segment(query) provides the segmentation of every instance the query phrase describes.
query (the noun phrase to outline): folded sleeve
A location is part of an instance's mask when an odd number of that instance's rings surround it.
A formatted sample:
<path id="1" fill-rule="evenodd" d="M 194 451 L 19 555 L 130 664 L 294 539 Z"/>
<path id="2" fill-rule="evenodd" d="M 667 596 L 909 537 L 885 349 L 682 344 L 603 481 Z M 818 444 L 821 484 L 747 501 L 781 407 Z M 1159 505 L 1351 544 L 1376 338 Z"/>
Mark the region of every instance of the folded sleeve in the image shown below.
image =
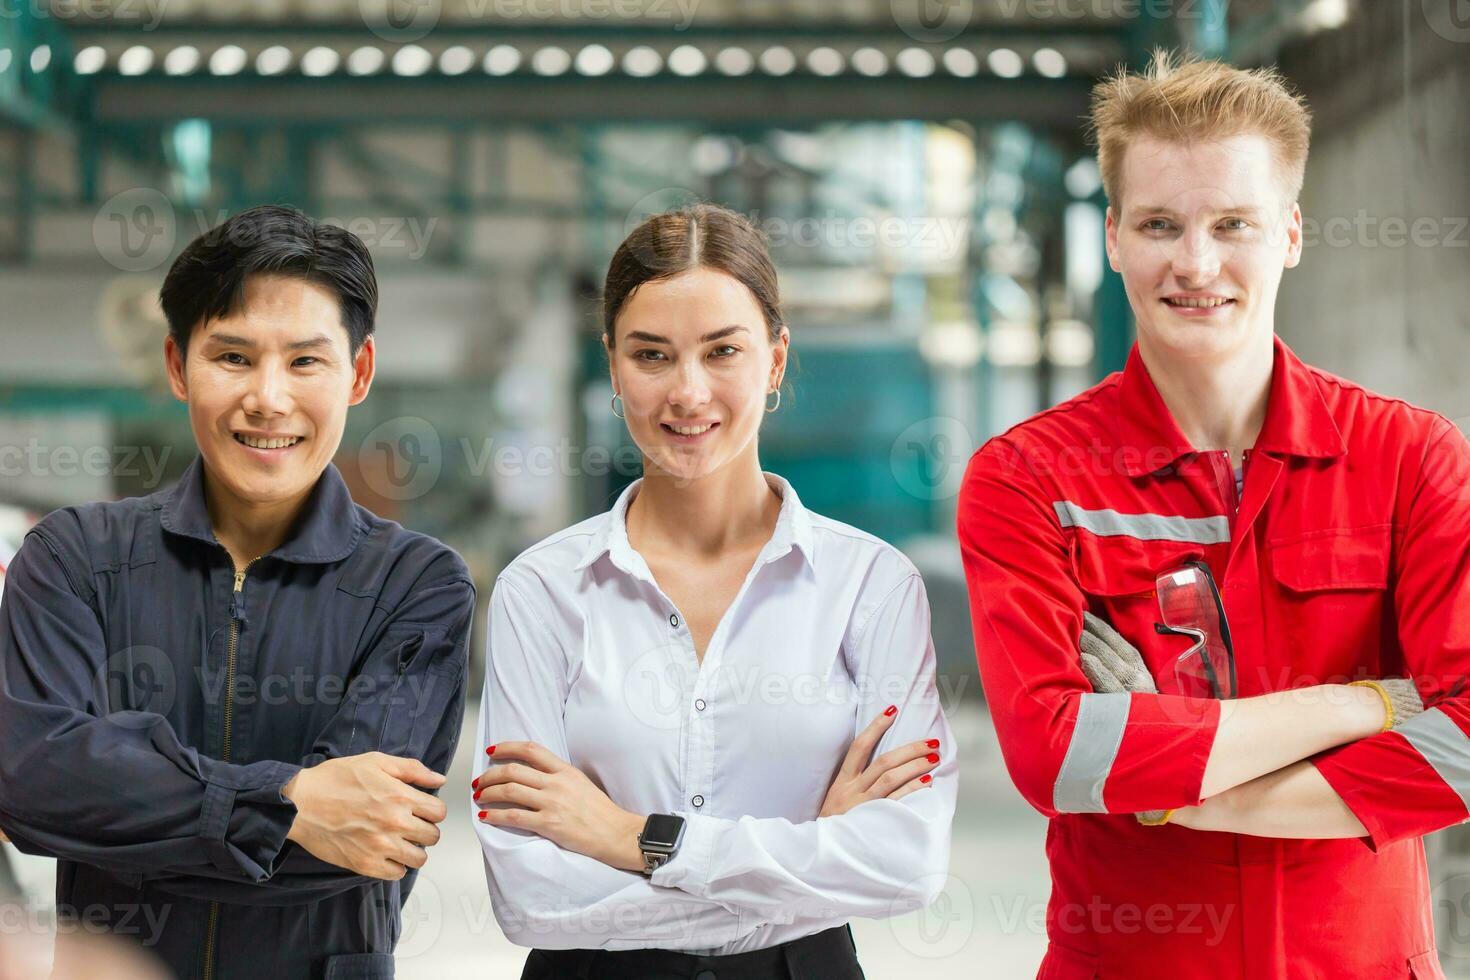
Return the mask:
<path id="1" fill-rule="evenodd" d="M 475 589 L 463 562 L 448 548 L 439 548 L 408 592 L 408 598 L 392 610 L 354 672 L 354 680 L 333 717 L 314 738 L 311 752 L 299 764 L 309 768 L 329 759 L 376 751 L 419 760 L 434 772 L 446 773 L 462 728 L 469 639 L 475 604 Z M 250 904 L 299 904 L 314 901 L 375 880 L 322 861 L 292 842 L 285 843 L 276 871 L 265 881 L 246 885 L 191 876 L 161 875 L 151 879 L 160 889 L 176 894 Z M 410 887 L 417 870 L 411 868 L 404 887 Z"/>
<path id="2" fill-rule="evenodd" d="M 471 802 L 472 818 L 481 845 L 494 914 L 507 939 L 519 945 L 549 949 L 586 948 L 629 948 L 704 949 L 727 945 L 753 932 L 760 923 L 733 906 L 655 885 L 643 875 L 614 868 L 522 829 L 493 826 L 477 818 L 478 807 Z M 547 625 L 557 620 L 534 583 L 523 588 L 502 575 L 491 594 L 486 642 L 485 682 L 477 733 L 477 753 L 495 742 L 533 740 L 563 759 L 569 758 L 562 712 L 569 692 L 568 659 L 563 640 Z"/>
<path id="3" fill-rule="evenodd" d="M 1094 692 L 1081 669 L 1079 650 L 1086 600 L 1071 565 L 1069 546 L 1053 506 L 1054 497 L 1032 473 L 1019 449 L 999 437 L 982 447 L 970 460 L 961 488 L 956 524 L 969 594 L 979 673 L 1008 771 L 1025 800 L 1048 818 L 1063 813 L 1126 813 L 1198 805 L 1205 768 L 1219 722 L 1218 701 L 1156 694 Z"/>
<path id="4" fill-rule="evenodd" d="M 873 752 L 875 756 L 910 742 L 938 737 L 943 750 L 930 784 L 898 799 L 869 800 L 842 814 L 801 822 L 780 818 L 723 818 L 687 812 L 685 839 L 675 857 L 652 874 L 653 884 L 744 910 L 767 921 L 785 921 L 794 917 L 838 925 L 853 917 L 885 918 L 927 906 L 941 893 L 947 878 L 958 773 L 954 739 L 938 697 L 935 650 L 930 635 L 930 616 L 924 586 L 917 572 L 911 572 L 872 605 L 850 632 L 848 658 L 860 696 L 855 725 L 862 729 L 891 702 L 879 700 L 903 689 L 895 720 Z"/>
<path id="5" fill-rule="evenodd" d="M 296 810 L 280 791 L 301 767 L 287 762 L 265 761 L 241 765 L 213 760 L 182 744 L 164 716 L 144 711 L 108 711 L 97 680 L 105 677 L 107 652 L 102 626 L 90 602 L 89 570 L 43 523 L 29 533 L 8 570 L 0 613 L 0 752 L 0 824 L 22 851 L 77 861 L 132 875 L 163 871 L 211 873 L 242 882 L 261 882 L 273 875 Z"/>
<path id="6" fill-rule="evenodd" d="M 1323 753 L 1312 762 L 1369 833 L 1364 842 L 1374 850 L 1403 839 L 1422 836 L 1466 820 L 1470 810 L 1470 647 L 1470 445 L 1452 424 L 1440 419 L 1432 439 L 1427 440 L 1421 463 L 1400 488 L 1403 511 L 1395 522 L 1396 546 L 1392 558 L 1391 599 L 1404 664 L 1429 709 L 1394 730 Z"/>

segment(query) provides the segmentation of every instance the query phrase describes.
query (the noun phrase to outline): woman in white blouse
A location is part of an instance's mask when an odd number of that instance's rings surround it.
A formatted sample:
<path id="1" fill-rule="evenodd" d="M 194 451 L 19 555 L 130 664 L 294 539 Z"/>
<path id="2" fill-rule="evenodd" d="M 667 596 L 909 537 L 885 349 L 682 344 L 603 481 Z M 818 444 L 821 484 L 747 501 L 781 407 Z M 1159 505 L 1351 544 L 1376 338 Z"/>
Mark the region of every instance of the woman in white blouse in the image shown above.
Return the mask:
<path id="1" fill-rule="evenodd" d="M 604 291 L 604 334 L 617 410 L 643 455 L 644 474 L 612 507 L 529 548 L 501 572 L 491 598 L 479 740 L 489 757 L 474 785 L 476 822 L 497 922 L 513 942 L 533 948 L 522 977 L 862 978 L 846 922 L 852 917 L 888 917 L 927 906 L 947 876 L 956 776 L 952 736 L 939 702 L 925 588 L 914 566 L 897 550 L 864 532 L 805 510 L 788 482 L 761 470 L 756 440 L 763 415 L 778 406 L 789 341 L 771 262 L 759 234 L 745 219 L 721 207 L 701 205 L 653 217 L 634 230 L 613 256 Z"/>

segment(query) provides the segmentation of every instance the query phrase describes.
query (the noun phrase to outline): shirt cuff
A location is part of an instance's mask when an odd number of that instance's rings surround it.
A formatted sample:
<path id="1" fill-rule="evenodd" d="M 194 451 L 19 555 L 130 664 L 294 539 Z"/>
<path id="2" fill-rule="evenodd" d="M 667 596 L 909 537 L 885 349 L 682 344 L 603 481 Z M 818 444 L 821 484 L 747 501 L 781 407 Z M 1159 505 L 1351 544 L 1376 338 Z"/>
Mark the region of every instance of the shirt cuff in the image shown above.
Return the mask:
<path id="1" fill-rule="evenodd" d="M 708 816 L 679 813 L 685 820 L 685 832 L 679 848 L 671 859 L 653 872 L 650 878 L 651 884 L 660 887 L 677 888 L 699 898 L 708 898 L 708 883 L 712 868 L 714 851 L 717 839 L 724 832 L 726 821 Z"/>
<path id="2" fill-rule="evenodd" d="M 249 788 L 237 788 L 214 782 L 207 783 L 200 821 L 200 834 L 208 843 L 214 863 L 223 871 L 237 871 L 250 880 L 260 882 L 272 876 L 284 856 L 289 832 L 297 813 L 295 805 L 283 795 L 283 788 L 300 770 L 300 766 L 285 762 L 271 761 L 250 766 L 256 776 Z"/>

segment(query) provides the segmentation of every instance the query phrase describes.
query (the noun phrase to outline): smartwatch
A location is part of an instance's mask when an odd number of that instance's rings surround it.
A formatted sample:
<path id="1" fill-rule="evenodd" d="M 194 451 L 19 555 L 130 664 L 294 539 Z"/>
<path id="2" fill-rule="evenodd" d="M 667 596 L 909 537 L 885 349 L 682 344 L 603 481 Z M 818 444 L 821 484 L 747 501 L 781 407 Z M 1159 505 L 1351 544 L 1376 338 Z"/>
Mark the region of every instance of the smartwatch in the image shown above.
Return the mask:
<path id="1" fill-rule="evenodd" d="M 644 860 L 643 875 L 648 876 L 672 858 L 677 851 L 685 830 L 685 818 L 671 814 L 653 814 L 648 817 L 643 830 L 638 836 L 637 841 Z"/>

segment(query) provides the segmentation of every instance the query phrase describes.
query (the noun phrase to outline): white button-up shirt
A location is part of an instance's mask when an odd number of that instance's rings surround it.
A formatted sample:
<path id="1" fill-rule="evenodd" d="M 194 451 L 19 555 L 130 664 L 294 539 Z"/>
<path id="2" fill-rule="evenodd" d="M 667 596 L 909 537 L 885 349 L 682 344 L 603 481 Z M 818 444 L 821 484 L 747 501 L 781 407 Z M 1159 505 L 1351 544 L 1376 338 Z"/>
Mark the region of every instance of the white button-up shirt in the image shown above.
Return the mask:
<path id="1" fill-rule="evenodd" d="M 776 526 L 698 661 L 689 628 L 626 536 L 625 513 L 640 484 L 629 486 L 611 510 L 558 533 L 522 553 L 498 577 L 489 605 L 485 685 L 478 727 L 479 749 L 500 741 L 533 740 L 584 771 L 620 807 L 639 814 L 678 813 L 687 821 L 678 854 L 649 877 L 610 867 L 531 833 L 476 821 L 496 919 L 511 942 L 539 948 L 660 948 L 722 954 L 765 948 L 862 917 L 887 917 L 928 905 L 946 880 L 956 788 L 955 742 L 939 701 L 927 595 L 917 570 L 898 550 L 865 532 L 806 511 L 786 480 L 765 474 L 783 500 Z M 840 815 L 817 819 L 823 800 L 855 734 L 892 703 L 899 711 L 873 756 L 914 740 L 939 738 L 941 758 L 930 785 L 900 799 L 868 801 Z"/>

